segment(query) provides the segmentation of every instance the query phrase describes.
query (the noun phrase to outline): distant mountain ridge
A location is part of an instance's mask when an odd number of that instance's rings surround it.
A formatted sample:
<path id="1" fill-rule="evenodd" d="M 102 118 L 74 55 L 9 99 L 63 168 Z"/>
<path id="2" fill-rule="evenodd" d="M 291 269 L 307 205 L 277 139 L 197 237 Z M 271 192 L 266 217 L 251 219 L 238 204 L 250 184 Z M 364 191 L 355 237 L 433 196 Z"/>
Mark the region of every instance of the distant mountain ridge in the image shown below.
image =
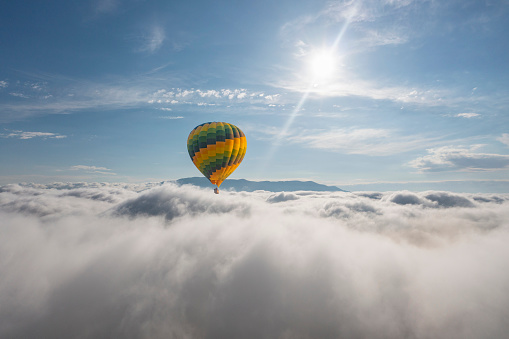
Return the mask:
<path id="1" fill-rule="evenodd" d="M 251 181 L 243 179 L 229 179 L 222 183 L 220 190 L 234 190 L 238 192 L 243 191 L 250 192 L 258 190 L 261 190 L 273 192 L 309 191 L 337 191 L 348 192 L 335 186 L 322 185 L 312 181 L 298 181 L 294 180 L 290 181 Z M 203 177 L 192 177 L 188 178 L 184 178 L 175 180 L 175 183 L 179 185 L 189 184 L 204 188 L 211 188 L 216 187 Z"/>

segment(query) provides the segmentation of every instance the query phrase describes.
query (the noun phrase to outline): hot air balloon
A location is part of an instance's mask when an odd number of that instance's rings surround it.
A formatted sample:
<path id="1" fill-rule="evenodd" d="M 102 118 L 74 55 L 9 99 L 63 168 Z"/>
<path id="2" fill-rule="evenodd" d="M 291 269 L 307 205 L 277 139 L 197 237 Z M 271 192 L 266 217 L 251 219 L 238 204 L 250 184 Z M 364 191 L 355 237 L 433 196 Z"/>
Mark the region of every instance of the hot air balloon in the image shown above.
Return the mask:
<path id="1" fill-rule="evenodd" d="M 213 184 L 217 186 L 214 191 L 217 195 L 219 192 L 218 188 L 221 184 L 240 164 L 243 159 L 246 152 L 246 138 L 243 132 L 239 128 L 232 124 L 224 122 L 208 122 L 195 127 L 190 133 L 187 142 L 188 152 L 193 162 L 200 172 Z"/>

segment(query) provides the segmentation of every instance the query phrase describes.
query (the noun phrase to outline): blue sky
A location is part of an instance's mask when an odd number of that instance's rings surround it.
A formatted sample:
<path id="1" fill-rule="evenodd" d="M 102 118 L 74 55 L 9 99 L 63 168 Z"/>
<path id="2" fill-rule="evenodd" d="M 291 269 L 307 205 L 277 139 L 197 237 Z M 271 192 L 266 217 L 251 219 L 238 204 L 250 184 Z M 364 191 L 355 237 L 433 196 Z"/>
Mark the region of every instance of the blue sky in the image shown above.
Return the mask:
<path id="1" fill-rule="evenodd" d="M 357 1 L 184 1 L 96 0 L 92 1 L 4 1 L 0 6 L 0 183 L 25 182 L 84 181 L 136 182 L 167 180 L 200 175 L 187 155 L 186 138 L 196 125 L 209 121 L 226 121 L 239 126 L 247 135 L 248 147 L 244 161 L 231 177 L 258 180 L 304 179 L 346 187 L 373 188 L 375 184 L 419 184 L 421 189 L 442 183 L 445 190 L 452 181 L 461 190 L 509 190 L 509 39 L 508 1 L 361 0 Z"/>

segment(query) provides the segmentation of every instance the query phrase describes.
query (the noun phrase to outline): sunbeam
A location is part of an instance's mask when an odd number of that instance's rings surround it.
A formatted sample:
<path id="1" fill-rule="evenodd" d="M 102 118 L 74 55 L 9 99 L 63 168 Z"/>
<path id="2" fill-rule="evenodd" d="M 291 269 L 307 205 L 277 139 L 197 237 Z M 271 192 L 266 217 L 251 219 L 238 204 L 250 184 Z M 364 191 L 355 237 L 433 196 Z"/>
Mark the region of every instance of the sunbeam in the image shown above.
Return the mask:
<path id="1" fill-rule="evenodd" d="M 282 144 L 282 140 L 286 137 L 296 118 L 299 112 L 313 90 L 317 85 L 318 80 L 326 78 L 332 74 L 336 68 L 337 62 L 335 52 L 350 23 L 351 19 L 347 18 L 340 31 L 330 48 L 321 51 L 314 54 L 310 61 L 311 77 L 311 81 L 295 108 L 289 116 L 282 128 L 275 138 L 264 159 L 259 168 L 258 175 L 262 175 Z"/>
<path id="2" fill-rule="evenodd" d="M 267 169 L 268 165 L 271 161 L 281 145 L 284 137 L 287 136 L 289 130 L 302 107 L 309 95 L 311 89 L 311 85 L 305 93 L 304 93 L 299 102 L 295 108 L 289 116 L 280 132 L 276 136 L 271 148 L 270 148 L 265 157 L 265 161 L 261 165 L 259 171 L 258 171 L 260 176 Z"/>

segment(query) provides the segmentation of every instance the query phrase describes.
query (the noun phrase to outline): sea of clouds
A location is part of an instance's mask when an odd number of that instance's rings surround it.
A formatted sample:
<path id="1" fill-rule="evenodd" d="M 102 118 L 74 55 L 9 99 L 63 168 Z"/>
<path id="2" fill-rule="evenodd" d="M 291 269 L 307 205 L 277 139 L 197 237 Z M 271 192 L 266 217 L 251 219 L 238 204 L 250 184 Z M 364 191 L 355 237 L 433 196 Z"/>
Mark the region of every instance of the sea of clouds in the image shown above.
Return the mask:
<path id="1" fill-rule="evenodd" d="M 47 185 L 24 184 L 0 186 L 0 338 L 414 338 L 505 338 L 509 332 L 509 194 L 461 194 L 433 191 L 415 193 L 407 191 L 393 192 L 222 192 L 217 196 L 210 190 L 171 184 L 57 184 Z"/>

